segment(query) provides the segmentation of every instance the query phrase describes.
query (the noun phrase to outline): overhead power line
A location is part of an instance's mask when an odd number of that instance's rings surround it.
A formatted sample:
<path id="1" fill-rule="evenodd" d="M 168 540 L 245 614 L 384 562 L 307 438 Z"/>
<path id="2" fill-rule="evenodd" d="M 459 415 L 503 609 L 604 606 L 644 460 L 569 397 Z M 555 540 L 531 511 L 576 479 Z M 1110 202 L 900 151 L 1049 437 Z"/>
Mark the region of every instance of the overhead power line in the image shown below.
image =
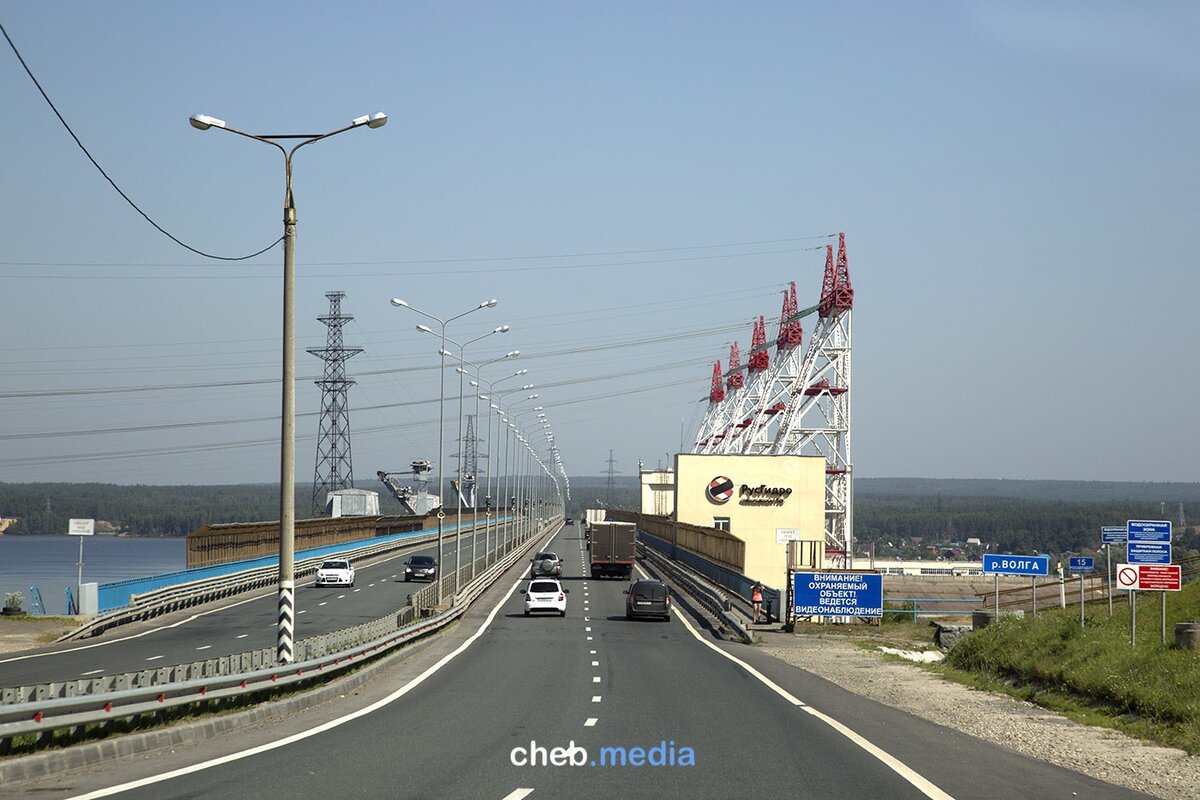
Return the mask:
<path id="1" fill-rule="evenodd" d="M 234 257 L 220 256 L 203 251 L 185 243 L 157 223 L 130 198 L 96 160 L 59 111 L 31 70 L 2 24 L 0 24 L 0 31 L 27 74 L 60 122 L 87 158 L 119 195 L 140 215 L 157 230 L 177 244 L 198 255 L 213 259 L 225 261 L 241 261 L 253 258 L 273 248 L 283 240 L 282 236 L 266 247 L 248 255 Z"/>
<path id="2" fill-rule="evenodd" d="M 467 257 L 425 259 L 317 262 L 307 261 L 302 265 L 307 267 L 382 266 L 409 266 L 518 261 L 619 256 L 740 247 L 754 247 L 805 241 L 836 238 L 837 234 L 822 234 L 796 237 L 708 244 L 638 249 L 546 254 Z M 146 262 L 138 264 L 127 262 L 62 262 L 0 261 L 0 266 L 120 267 L 131 268 L 162 267 L 176 268 L 207 265 L 197 263 L 165 264 L 158 262 Z M 805 250 L 820 248 L 801 248 Z"/>

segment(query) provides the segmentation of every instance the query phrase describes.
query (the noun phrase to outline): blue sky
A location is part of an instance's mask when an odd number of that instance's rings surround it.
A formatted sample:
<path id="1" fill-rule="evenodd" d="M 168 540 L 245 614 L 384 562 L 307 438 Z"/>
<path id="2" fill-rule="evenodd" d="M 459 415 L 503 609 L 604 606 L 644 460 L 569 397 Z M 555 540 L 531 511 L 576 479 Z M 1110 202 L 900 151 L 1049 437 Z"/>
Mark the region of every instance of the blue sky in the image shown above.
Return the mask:
<path id="1" fill-rule="evenodd" d="M 817 300 L 828 233 L 846 231 L 855 302 L 854 459 L 857 475 L 1197 481 L 1196 337 L 1200 83 L 1200 13 L 1193 4 L 1028 3 L 818 4 L 782 3 L 130 3 L 4 5 L 0 19 L 63 116 L 117 183 L 164 228 L 204 251 L 240 256 L 278 237 L 283 176 L 279 157 L 261 144 L 186 124 L 199 111 L 254 133 L 321 132 L 378 109 L 391 115 L 385 129 L 353 131 L 303 150 L 296 159 L 298 375 L 317 376 L 321 364 L 303 350 L 324 343 L 325 291 L 345 291 L 346 342 L 367 350 L 350 361 L 354 468 L 359 479 L 437 451 L 436 343 L 413 330 L 419 319 L 387 304 L 393 295 L 443 317 L 495 296 L 500 303 L 451 326 L 464 339 L 508 323 L 513 330 L 474 345 L 479 359 L 519 348 L 571 474 L 599 474 L 611 448 L 624 475 L 668 457 L 698 422 L 712 364 L 735 335 L 747 347 L 752 317 L 779 314 L 781 287 L 796 279 L 802 308 Z M 0 158 L 0 481 L 64 480 L 157 483 L 272 481 L 277 477 L 280 249 L 236 266 L 204 259 L 173 245 L 132 212 L 81 154 L 8 50 L 0 53 L 0 91 L 6 111 Z M 311 477 L 320 392 L 308 380 L 298 384 L 298 477 Z M 82 390 L 137 387 L 141 391 L 85 395 Z"/>

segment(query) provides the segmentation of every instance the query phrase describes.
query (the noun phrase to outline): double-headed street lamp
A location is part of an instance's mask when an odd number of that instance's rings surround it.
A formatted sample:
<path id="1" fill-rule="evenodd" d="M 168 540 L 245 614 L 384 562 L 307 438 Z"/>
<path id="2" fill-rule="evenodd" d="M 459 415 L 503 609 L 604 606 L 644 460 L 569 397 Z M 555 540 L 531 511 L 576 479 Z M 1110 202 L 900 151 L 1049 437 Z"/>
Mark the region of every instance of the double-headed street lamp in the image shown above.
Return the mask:
<path id="1" fill-rule="evenodd" d="M 493 478 L 495 471 L 493 467 L 497 456 L 492 447 L 492 411 L 500 407 L 493 402 L 495 396 L 494 387 L 498 384 L 510 379 L 526 375 L 529 370 L 523 368 L 509 375 L 493 381 L 485 381 L 481 376 L 482 368 L 510 356 L 519 355 L 519 351 L 513 351 L 504 357 L 476 365 L 476 379 L 470 382 L 476 389 L 475 395 L 476 403 L 476 417 L 478 421 L 478 400 L 487 400 L 489 407 L 488 427 L 486 437 L 488 456 L 487 476 L 488 480 L 486 492 L 487 498 L 493 498 Z M 491 506 L 490 501 L 486 508 L 485 531 L 485 559 L 489 557 L 492 551 L 491 542 Z M 488 395 L 480 394 L 484 383 L 488 386 Z M 531 383 L 526 389 L 533 388 Z"/>
<path id="2" fill-rule="evenodd" d="M 439 323 L 441 330 L 441 360 L 439 370 L 440 381 L 438 443 L 439 506 L 438 510 L 437 561 L 438 567 L 437 578 L 436 601 L 440 603 L 442 599 L 444 521 L 444 381 L 446 328 L 449 323 L 481 309 L 495 307 L 498 301 L 494 298 L 482 302 L 470 309 L 447 319 L 443 319 L 416 308 L 399 298 L 392 298 L 390 302 L 393 306 L 406 309 Z M 433 333 L 432 329 L 425 325 L 417 325 L 417 330 L 423 333 Z"/>
<path id="3" fill-rule="evenodd" d="M 458 419 L 458 437 L 459 447 L 457 463 L 458 487 L 457 491 L 456 566 L 455 593 L 457 593 L 460 582 L 461 570 L 461 546 L 463 486 L 463 464 L 466 450 L 462 427 L 463 422 L 464 382 L 465 369 L 460 365 L 456 369 L 460 376 Z M 495 334 L 505 334 L 511 329 L 506 323 L 487 333 L 462 343 L 447 338 L 444 340 L 459 347 L 459 352 L 456 357 L 460 364 L 465 364 L 465 347 Z M 474 575 L 474 562 L 476 533 L 472 527 L 472 579 Z M 442 357 L 455 354 L 445 351 L 443 344 Z M 477 497 L 472 497 L 472 506 L 477 508 Z M 473 527 L 477 520 L 477 511 L 473 511 Z M 476 476 L 471 476 L 472 481 L 476 481 Z"/>
<path id="4" fill-rule="evenodd" d="M 379 128 L 386 124 L 388 115 L 379 112 L 355 118 L 348 126 L 322 134 L 251 134 L 230 127 L 222 120 L 203 114 L 195 114 L 189 119 L 192 126 L 203 131 L 216 128 L 270 145 L 278 149 L 284 157 L 285 175 L 285 192 L 283 214 L 284 273 L 283 278 L 283 325 L 280 502 L 280 528 L 277 660 L 284 665 L 293 661 L 293 634 L 295 614 L 294 592 L 295 452 L 295 379 L 294 375 L 295 323 L 295 310 L 294 306 L 296 214 L 292 186 L 292 163 L 294 155 L 301 147 L 356 128 Z M 276 140 L 302 140 L 289 150 Z"/>

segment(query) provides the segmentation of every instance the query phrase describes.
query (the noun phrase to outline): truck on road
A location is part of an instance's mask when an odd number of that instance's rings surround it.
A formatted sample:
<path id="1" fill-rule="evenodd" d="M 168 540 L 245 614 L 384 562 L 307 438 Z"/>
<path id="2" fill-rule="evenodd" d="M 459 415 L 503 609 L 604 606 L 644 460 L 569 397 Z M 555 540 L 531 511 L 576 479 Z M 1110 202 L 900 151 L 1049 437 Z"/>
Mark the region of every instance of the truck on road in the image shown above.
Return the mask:
<path id="1" fill-rule="evenodd" d="M 626 579 L 631 577 L 635 560 L 636 525 L 628 522 L 602 521 L 590 524 L 590 573 L 592 577 L 616 577 Z"/>

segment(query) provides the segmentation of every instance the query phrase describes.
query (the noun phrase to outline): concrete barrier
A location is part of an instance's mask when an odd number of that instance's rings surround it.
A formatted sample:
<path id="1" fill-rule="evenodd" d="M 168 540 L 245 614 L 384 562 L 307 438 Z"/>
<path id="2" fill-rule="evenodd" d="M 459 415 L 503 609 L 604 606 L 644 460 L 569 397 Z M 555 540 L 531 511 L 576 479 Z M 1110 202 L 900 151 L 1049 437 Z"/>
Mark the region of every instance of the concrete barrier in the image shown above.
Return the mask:
<path id="1" fill-rule="evenodd" d="M 1193 621 L 1189 622 L 1180 622 L 1175 624 L 1175 646 L 1179 649 L 1195 650 L 1200 648 L 1200 622 Z"/>
<path id="2" fill-rule="evenodd" d="M 978 630 L 986 627 L 996 621 L 996 615 L 994 610 L 988 609 L 977 609 L 972 612 L 972 630 Z M 1023 610 L 1018 609 L 1016 610 L 1002 610 L 1000 614 L 1000 618 L 1012 616 L 1012 617 L 1023 618 L 1024 614 Z"/>

